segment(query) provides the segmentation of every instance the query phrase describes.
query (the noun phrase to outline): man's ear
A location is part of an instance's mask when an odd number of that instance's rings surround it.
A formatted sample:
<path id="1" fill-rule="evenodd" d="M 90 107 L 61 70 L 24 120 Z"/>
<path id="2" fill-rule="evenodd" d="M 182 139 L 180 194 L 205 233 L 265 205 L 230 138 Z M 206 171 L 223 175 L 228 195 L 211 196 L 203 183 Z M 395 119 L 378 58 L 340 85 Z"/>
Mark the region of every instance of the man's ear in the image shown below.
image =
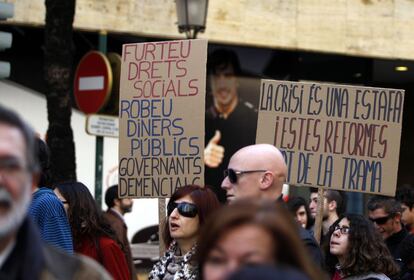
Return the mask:
<path id="1" fill-rule="evenodd" d="M 261 190 L 265 190 L 272 186 L 274 179 L 275 179 L 273 173 L 267 170 L 261 178 L 261 182 L 260 187 Z"/>
<path id="2" fill-rule="evenodd" d="M 121 200 L 117 198 L 115 198 L 113 202 L 114 202 L 114 205 L 119 207 L 121 203 Z"/>
<path id="3" fill-rule="evenodd" d="M 401 213 L 396 213 L 393 219 L 394 219 L 394 221 L 398 222 L 396 223 L 401 223 L 401 215 L 402 217 Z"/>
<path id="4" fill-rule="evenodd" d="M 334 200 L 332 200 L 332 201 L 328 203 L 328 209 L 329 211 L 333 211 L 337 209 L 337 202 Z"/>
<path id="5" fill-rule="evenodd" d="M 38 186 L 38 183 L 40 178 L 40 174 L 38 173 L 33 173 L 31 176 L 31 189 L 32 193 Z"/>

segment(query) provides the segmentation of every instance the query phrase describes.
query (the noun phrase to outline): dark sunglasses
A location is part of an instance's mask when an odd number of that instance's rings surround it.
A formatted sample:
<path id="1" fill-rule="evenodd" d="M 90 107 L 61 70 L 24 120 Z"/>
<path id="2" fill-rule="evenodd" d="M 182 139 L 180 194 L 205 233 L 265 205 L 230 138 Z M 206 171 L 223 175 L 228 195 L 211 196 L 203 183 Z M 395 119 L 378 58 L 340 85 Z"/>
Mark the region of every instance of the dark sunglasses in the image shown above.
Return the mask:
<path id="1" fill-rule="evenodd" d="M 177 208 L 180 215 L 185 216 L 183 217 L 193 218 L 198 214 L 198 210 L 196 205 L 191 203 L 185 202 L 178 202 L 180 203 L 172 202 L 170 201 L 167 206 L 167 212 L 169 217 L 176 207 Z"/>
<path id="2" fill-rule="evenodd" d="M 224 170 L 224 178 L 228 177 L 230 182 L 233 184 L 237 183 L 237 176 L 240 175 L 247 173 L 261 172 L 265 172 L 268 170 L 253 170 L 237 171 L 233 169 L 229 168 L 229 169 Z"/>
<path id="3" fill-rule="evenodd" d="M 378 225 L 382 225 L 386 223 L 391 217 L 389 214 L 388 216 L 376 218 L 375 219 L 371 218 L 369 218 L 369 220 Z"/>

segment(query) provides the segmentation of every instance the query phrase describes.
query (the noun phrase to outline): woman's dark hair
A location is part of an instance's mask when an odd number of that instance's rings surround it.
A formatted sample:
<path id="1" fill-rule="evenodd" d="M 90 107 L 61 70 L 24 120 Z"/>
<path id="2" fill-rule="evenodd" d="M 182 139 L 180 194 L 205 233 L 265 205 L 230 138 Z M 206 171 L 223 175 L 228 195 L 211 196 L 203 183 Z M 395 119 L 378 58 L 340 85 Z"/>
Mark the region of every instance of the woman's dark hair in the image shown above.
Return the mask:
<path id="1" fill-rule="evenodd" d="M 200 269 L 200 275 L 203 275 L 203 268 L 211 251 L 225 234 L 234 229 L 244 225 L 256 225 L 264 229 L 271 234 L 275 247 L 273 251 L 275 255 L 274 258 L 278 265 L 285 265 L 298 269 L 306 274 L 310 279 L 315 280 L 324 279 L 324 275 L 311 260 L 299 236 L 298 230 L 298 226 L 289 213 L 284 205 L 279 205 L 273 201 L 255 200 L 242 200 L 235 201 L 232 205 L 226 205 L 209 217 L 202 229 L 199 239 L 197 250 L 197 257 Z"/>
<path id="2" fill-rule="evenodd" d="M 296 217 L 296 213 L 298 209 L 302 206 L 304 206 L 307 218 L 306 230 L 307 229 L 311 229 L 314 224 L 315 220 L 314 219 L 311 215 L 309 207 L 304 198 L 300 197 L 290 197 L 287 203 L 288 208 L 291 213 Z"/>
<path id="3" fill-rule="evenodd" d="M 83 240 L 87 238 L 97 241 L 99 237 L 104 236 L 111 238 L 119 243 L 113 230 L 104 218 L 102 212 L 98 207 L 88 188 L 83 184 L 79 182 L 66 182 L 55 185 L 55 187 L 67 201 L 69 207 L 67 213 L 69 222 L 71 227 L 72 235 L 75 247 Z"/>
<path id="4" fill-rule="evenodd" d="M 341 220 L 345 218 L 349 221 L 350 226 L 349 237 L 349 245 L 348 252 L 346 253 L 344 262 L 340 266 L 341 274 L 345 277 L 364 274 L 369 272 L 378 273 L 382 273 L 390 277 L 396 276 L 399 269 L 380 235 L 376 230 L 373 225 L 368 219 L 361 215 L 355 214 L 344 214 L 332 225 L 328 233 L 328 237 L 323 246 L 325 253 L 326 269 L 333 275 L 335 271 L 335 267 L 338 263 L 338 258 L 330 253 L 330 241 L 336 225 L 338 225 Z"/>
<path id="5" fill-rule="evenodd" d="M 198 214 L 200 228 L 203 225 L 208 215 L 210 214 L 221 206 L 216 196 L 213 191 L 206 187 L 202 187 L 197 185 L 187 185 L 177 189 L 172 195 L 170 199 L 173 202 L 185 196 L 189 195 L 193 202 L 198 208 Z M 170 234 L 169 228 L 168 217 L 166 217 L 166 223 L 165 223 L 163 239 L 166 246 L 169 246 L 173 240 Z"/>

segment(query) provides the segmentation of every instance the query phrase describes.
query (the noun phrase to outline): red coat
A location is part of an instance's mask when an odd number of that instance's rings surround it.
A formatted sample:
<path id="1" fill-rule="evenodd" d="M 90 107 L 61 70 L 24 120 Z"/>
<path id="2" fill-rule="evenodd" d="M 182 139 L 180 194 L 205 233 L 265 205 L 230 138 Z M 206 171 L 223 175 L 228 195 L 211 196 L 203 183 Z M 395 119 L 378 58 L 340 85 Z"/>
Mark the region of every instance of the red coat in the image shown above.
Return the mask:
<path id="1" fill-rule="evenodd" d="M 131 251 L 129 241 L 127 237 L 127 226 L 124 221 L 119 215 L 118 213 L 111 209 L 110 209 L 103 213 L 104 217 L 114 230 L 119 242 L 121 243 L 123 247 L 123 251 L 126 258 L 129 269 L 131 273 L 131 277 L 132 279 L 136 279 L 136 274 Z"/>
<path id="2" fill-rule="evenodd" d="M 98 256 L 98 252 L 96 247 L 94 241 L 90 239 L 82 241 L 81 244 L 75 244 L 75 250 L 76 252 L 87 256 L 92 258 L 102 265 L 112 276 L 116 280 L 130 280 L 130 274 L 126 259 L 124 254 L 121 250 L 119 246 L 115 241 L 108 237 L 99 237 L 99 243 L 101 250 L 101 257 Z"/>

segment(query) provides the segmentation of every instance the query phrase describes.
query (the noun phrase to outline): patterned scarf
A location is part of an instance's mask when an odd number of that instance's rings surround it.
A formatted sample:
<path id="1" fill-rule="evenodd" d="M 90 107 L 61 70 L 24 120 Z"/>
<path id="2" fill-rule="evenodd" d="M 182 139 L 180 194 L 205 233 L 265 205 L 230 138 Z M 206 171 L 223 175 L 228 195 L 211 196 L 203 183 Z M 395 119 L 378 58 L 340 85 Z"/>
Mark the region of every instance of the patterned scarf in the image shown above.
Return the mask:
<path id="1" fill-rule="evenodd" d="M 183 256 L 176 256 L 175 253 L 178 248 L 178 244 L 174 240 L 169 247 L 165 254 L 153 267 L 149 275 L 149 280 L 194 280 L 198 279 L 198 267 L 193 263 L 191 263 L 193 255 L 195 254 L 196 244 L 192 247 L 190 251 Z"/>

